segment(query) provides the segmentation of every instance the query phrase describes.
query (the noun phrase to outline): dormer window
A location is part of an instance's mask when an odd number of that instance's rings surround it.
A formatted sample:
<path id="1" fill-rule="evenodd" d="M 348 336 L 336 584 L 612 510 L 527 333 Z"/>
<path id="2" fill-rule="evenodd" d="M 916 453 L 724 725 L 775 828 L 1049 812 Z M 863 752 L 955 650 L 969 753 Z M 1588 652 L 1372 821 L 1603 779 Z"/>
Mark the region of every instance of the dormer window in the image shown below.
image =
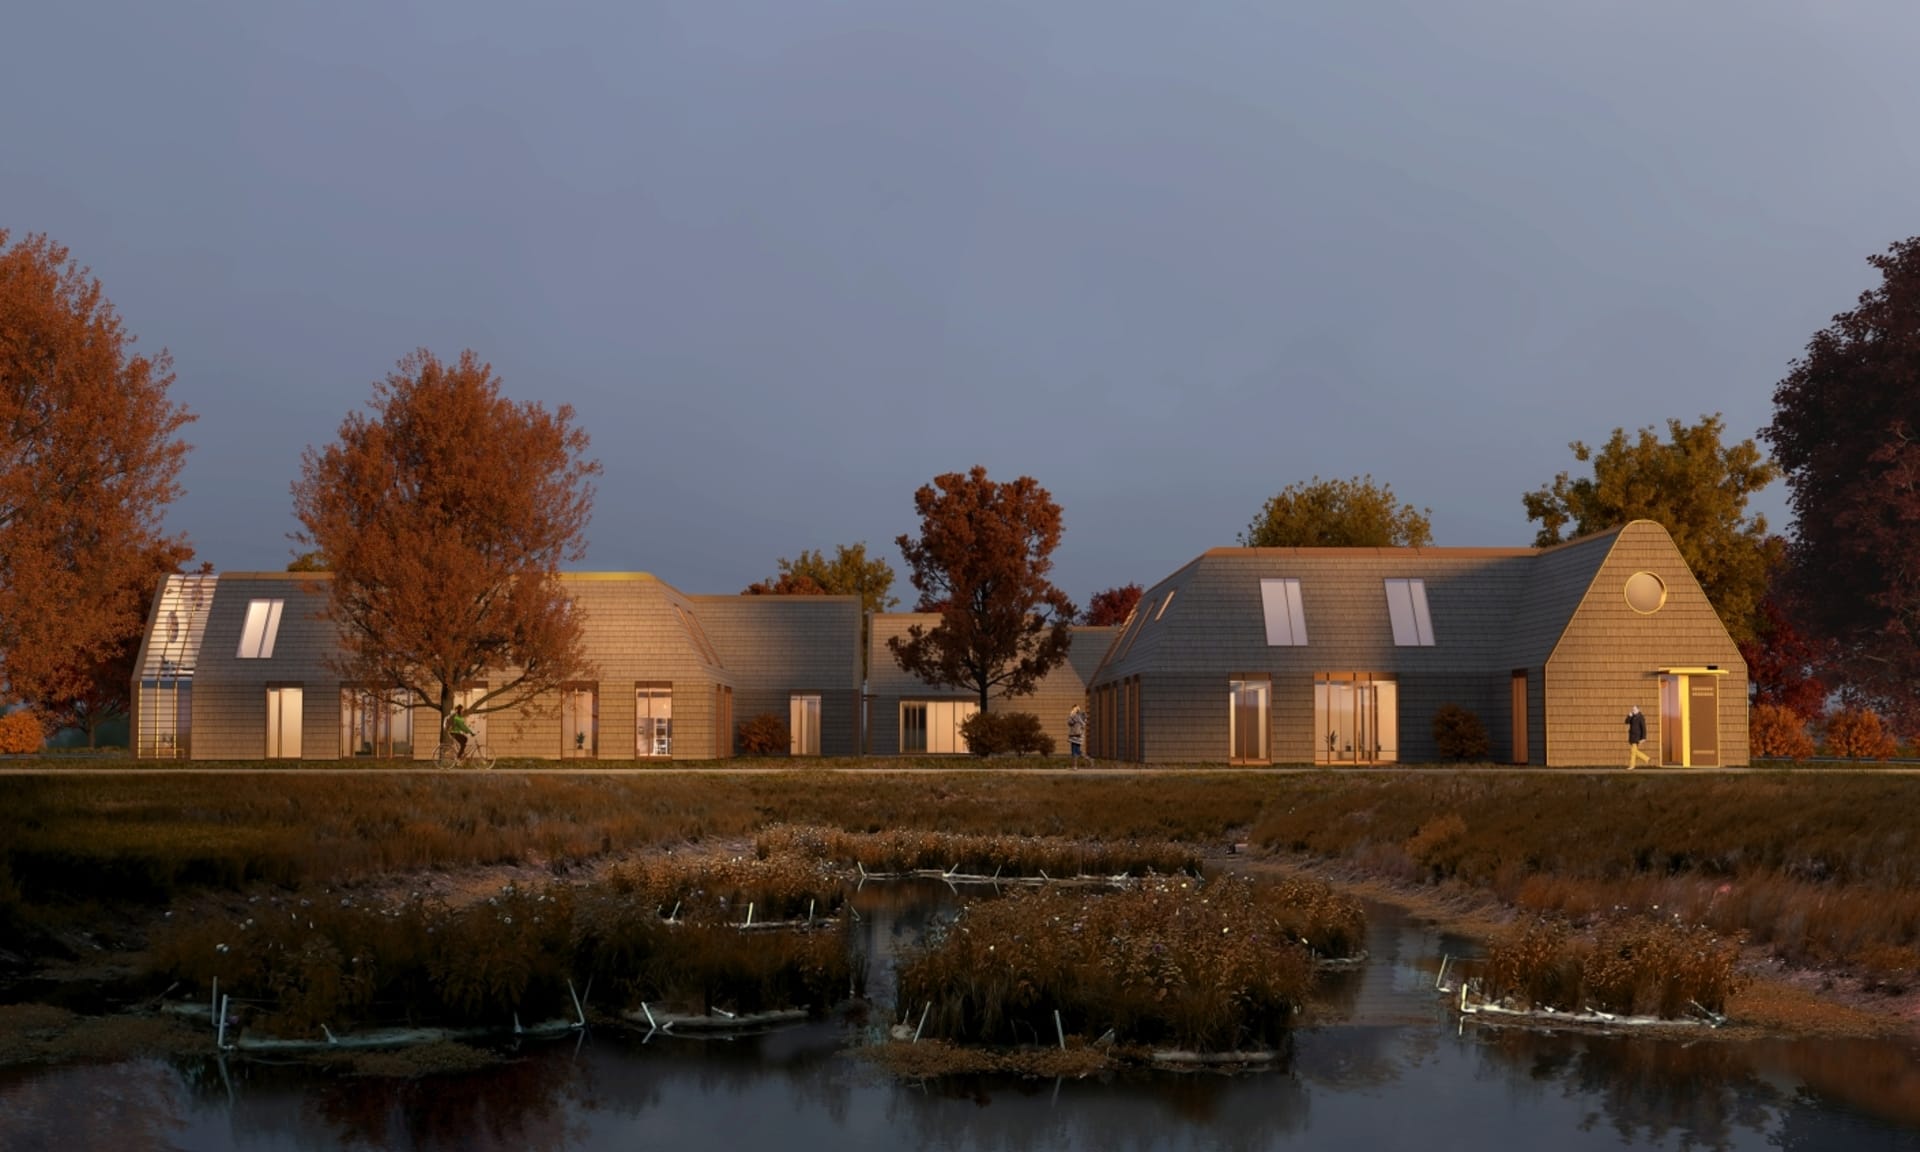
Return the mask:
<path id="1" fill-rule="evenodd" d="M 284 606 L 284 600 L 251 600 L 248 606 L 237 656 L 243 659 L 264 659 L 272 656 L 276 637 Z"/>
<path id="2" fill-rule="evenodd" d="M 1434 646 L 1434 640 L 1424 581 L 1420 579 L 1386 579 L 1384 583 L 1395 646 Z"/>

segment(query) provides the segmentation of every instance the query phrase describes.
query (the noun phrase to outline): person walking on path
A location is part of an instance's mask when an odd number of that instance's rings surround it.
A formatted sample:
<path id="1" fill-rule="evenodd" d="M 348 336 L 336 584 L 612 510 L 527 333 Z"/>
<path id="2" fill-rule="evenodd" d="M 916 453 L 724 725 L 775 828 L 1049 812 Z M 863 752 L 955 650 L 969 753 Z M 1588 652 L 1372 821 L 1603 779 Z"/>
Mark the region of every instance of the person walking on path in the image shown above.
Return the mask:
<path id="1" fill-rule="evenodd" d="M 1646 719 L 1637 706 L 1632 706 L 1625 719 L 1629 744 L 1629 755 L 1628 770 L 1633 770 L 1640 761 L 1652 762 L 1650 756 L 1640 749 L 1640 745 L 1646 738 Z"/>
<path id="2" fill-rule="evenodd" d="M 1068 738 L 1071 757 L 1071 768 L 1077 769 L 1084 754 L 1085 738 L 1087 726 L 1087 714 L 1081 705 L 1076 704 L 1070 711 L 1067 722 Z"/>

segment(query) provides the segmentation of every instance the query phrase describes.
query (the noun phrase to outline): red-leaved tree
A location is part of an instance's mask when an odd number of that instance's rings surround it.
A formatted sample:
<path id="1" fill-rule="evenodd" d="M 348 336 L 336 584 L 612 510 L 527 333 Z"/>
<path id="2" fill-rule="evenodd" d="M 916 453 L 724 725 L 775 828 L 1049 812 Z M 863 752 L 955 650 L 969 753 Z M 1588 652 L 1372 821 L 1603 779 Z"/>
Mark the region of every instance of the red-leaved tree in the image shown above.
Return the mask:
<path id="1" fill-rule="evenodd" d="M 162 510 L 180 493 L 177 477 L 189 447 L 177 435 L 194 417 L 167 395 L 174 378 L 166 352 L 140 357 L 97 279 L 45 236 L 33 235 L 8 248 L 8 232 L 0 230 L 0 691 L 0 696 L 30 701 L 50 715 L 67 714 L 71 701 L 100 691 L 99 673 L 136 642 L 161 571 L 170 571 L 191 554 L 183 539 L 161 533 Z M 123 707 L 128 684 L 106 691 Z"/>
<path id="2" fill-rule="evenodd" d="M 1082 622 L 1088 626 L 1115 626 L 1125 622 L 1137 605 L 1144 590 L 1137 584 L 1124 585 L 1097 592 L 1090 600 Z"/>
<path id="3" fill-rule="evenodd" d="M 1774 392 L 1775 419 L 1762 431 L 1786 477 L 1796 521 L 1784 576 L 1796 622 L 1812 641 L 1830 646 L 1829 674 L 1835 685 L 1878 707 L 1910 731 L 1920 723 L 1920 508 L 1920 237 L 1914 237 L 1868 259 L 1883 279 L 1812 339 Z"/>
<path id="4" fill-rule="evenodd" d="M 294 539 L 326 557 L 326 611 L 340 631 L 341 654 L 334 665 L 343 679 L 373 688 L 402 690 L 410 703 L 451 715 L 459 690 L 484 680 L 488 689 L 467 706 L 475 714 L 514 708 L 569 681 L 593 678 L 583 647 L 583 624 L 558 581 L 559 565 L 582 558 L 599 463 L 585 459 L 589 439 L 566 404 L 554 411 L 502 397 L 499 378 L 469 350 L 449 366 L 422 349 L 399 362 L 399 370 L 376 384 L 369 414 L 349 414 L 335 444 L 303 454 L 301 478 L 293 484 L 295 512 L 304 529 Z"/>
<path id="5" fill-rule="evenodd" d="M 983 713 L 995 688 L 1012 697 L 1032 692 L 1041 677 L 1066 658 L 1070 644 L 1069 624 L 1077 614 L 1073 601 L 1046 579 L 1062 529 L 1060 508 L 1034 479 L 1024 476 L 1005 484 L 990 480 L 984 467 L 976 466 L 967 473 L 944 473 L 915 492 L 915 508 L 921 518 L 920 535 L 897 537 L 923 612 L 938 609 L 941 621 L 932 629 L 913 624 L 905 637 L 890 637 L 888 645 L 901 669 L 929 683 L 974 691 Z"/>

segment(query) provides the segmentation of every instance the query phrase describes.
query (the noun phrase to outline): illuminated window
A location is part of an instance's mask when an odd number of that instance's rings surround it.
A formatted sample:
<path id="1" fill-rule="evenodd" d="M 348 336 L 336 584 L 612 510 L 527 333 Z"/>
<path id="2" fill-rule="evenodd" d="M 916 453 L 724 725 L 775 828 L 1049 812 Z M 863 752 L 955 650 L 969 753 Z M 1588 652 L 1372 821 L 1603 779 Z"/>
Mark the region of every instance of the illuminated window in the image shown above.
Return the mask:
<path id="1" fill-rule="evenodd" d="M 1267 678 L 1255 679 L 1237 679 L 1229 681 L 1229 760 L 1234 763 L 1264 763 L 1269 761 L 1268 727 L 1271 686 Z"/>
<path id="2" fill-rule="evenodd" d="M 254 600 L 249 603 L 237 654 L 238 658 L 263 659 L 271 657 L 284 605 L 284 600 Z"/>
<path id="3" fill-rule="evenodd" d="M 636 687 L 636 756 L 642 758 L 672 756 L 672 685 L 668 683 L 638 683 Z"/>
<path id="4" fill-rule="evenodd" d="M 792 694 L 790 698 L 790 756 L 820 756 L 820 730 L 821 698 L 818 694 Z"/>
<path id="5" fill-rule="evenodd" d="M 967 701 L 937 701 L 903 701 L 900 705 L 900 751 L 904 754 L 918 753 L 935 754 L 963 753 L 968 749 L 960 730 L 963 723 L 978 711 L 978 703 Z"/>
<path id="6" fill-rule="evenodd" d="M 1299 579 L 1262 579 L 1261 587 L 1267 642 L 1268 646 L 1304 646 L 1308 644 Z"/>
<path id="7" fill-rule="evenodd" d="M 1434 641 L 1424 582 L 1420 579 L 1388 579 L 1384 582 L 1395 646 L 1434 646 Z"/>

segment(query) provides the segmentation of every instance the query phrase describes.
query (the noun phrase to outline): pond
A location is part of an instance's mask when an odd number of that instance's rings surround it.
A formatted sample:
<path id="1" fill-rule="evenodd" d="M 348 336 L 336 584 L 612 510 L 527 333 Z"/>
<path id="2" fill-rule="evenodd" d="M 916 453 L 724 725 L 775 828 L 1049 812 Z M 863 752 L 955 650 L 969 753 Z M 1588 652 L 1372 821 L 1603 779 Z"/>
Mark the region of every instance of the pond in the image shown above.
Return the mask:
<path id="1" fill-rule="evenodd" d="M 889 1023 L 889 1008 L 728 1041 L 608 1030 L 523 1047 L 509 1061 L 471 1073 L 406 1080 L 352 1077 L 293 1064 L 214 1059 L 0 1070 L 0 1147 L 15 1152 L 126 1149 L 624 1150 L 637 1148 L 712 1149 L 1276 1149 L 1302 1146 L 1432 1150 L 1456 1148 L 1920 1149 L 1920 1052 L 1895 1041 L 1722 1041 L 1548 1033 L 1459 1022 L 1432 991 L 1441 956 L 1470 954 L 1473 947 L 1387 906 L 1369 906 L 1369 961 L 1359 970 L 1333 975 L 1282 1067 L 1248 1074 L 1145 1072 L 1069 1081 L 968 1077 L 922 1084 L 895 1082 L 856 1051 Z M 952 907 L 951 895 L 871 886 L 858 895 L 854 945 L 868 955 L 876 997 L 892 989 L 892 955 Z"/>

